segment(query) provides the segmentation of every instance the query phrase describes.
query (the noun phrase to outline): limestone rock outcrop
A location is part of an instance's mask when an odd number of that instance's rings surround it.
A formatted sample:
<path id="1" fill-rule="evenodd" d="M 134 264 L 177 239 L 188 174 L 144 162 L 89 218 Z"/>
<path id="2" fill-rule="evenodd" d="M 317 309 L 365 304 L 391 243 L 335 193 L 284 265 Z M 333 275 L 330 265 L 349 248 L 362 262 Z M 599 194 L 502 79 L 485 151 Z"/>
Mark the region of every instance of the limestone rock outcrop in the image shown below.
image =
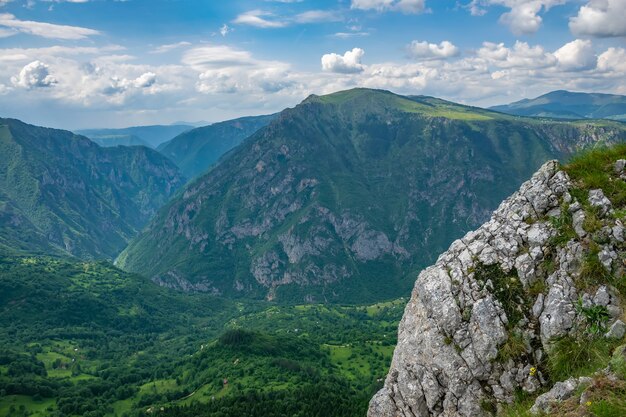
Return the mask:
<path id="1" fill-rule="evenodd" d="M 590 190 L 588 201 L 579 201 L 570 193 L 575 185 L 556 161 L 549 161 L 515 193 L 501 204 L 487 223 L 453 243 L 434 264 L 420 273 L 399 326 L 398 342 L 384 386 L 370 402 L 368 417 L 471 417 L 491 415 L 498 405 L 513 401 L 515 390 L 534 393 L 553 384 L 542 371 L 541 363 L 549 351 L 551 340 L 576 333 L 586 325 L 584 311 L 598 305 L 610 313 L 606 330 L 619 332 L 623 312 L 614 288 L 607 285 L 582 286 L 584 264 L 598 261 L 607 272 L 621 273 L 617 254 L 623 238 L 623 225 L 611 217 L 611 203 L 600 190 Z M 603 244 L 594 251 L 595 242 L 590 241 L 583 206 L 593 208 L 594 215 L 603 226 L 596 234 L 604 233 Z"/>

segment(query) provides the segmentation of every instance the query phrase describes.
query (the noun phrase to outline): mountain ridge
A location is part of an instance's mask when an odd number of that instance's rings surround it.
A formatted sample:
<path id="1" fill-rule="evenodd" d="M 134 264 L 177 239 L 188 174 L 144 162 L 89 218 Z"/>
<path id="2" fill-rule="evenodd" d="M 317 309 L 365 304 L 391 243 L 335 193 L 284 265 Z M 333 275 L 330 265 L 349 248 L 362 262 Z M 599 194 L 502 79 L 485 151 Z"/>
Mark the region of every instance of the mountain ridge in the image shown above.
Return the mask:
<path id="1" fill-rule="evenodd" d="M 282 300 L 367 301 L 404 295 L 409 289 L 409 277 L 430 261 L 428 253 L 442 249 L 470 226 L 480 224 L 495 206 L 547 159 L 568 157 L 580 147 L 626 140 L 625 127 L 616 122 L 571 122 L 524 119 L 428 98 L 412 99 L 389 92 L 357 89 L 321 96 L 310 96 L 296 107 L 282 111 L 277 118 L 223 158 L 211 171 L 188 184 L 178 197 L 169 203 L 116 260 L 123 269 L 146 272 L 158 284 L 185 290 L 204 290 L 237 297 L 258 297 Z"/>
<path id="2" fill-rule="evenodd" d="M 525 99 L 509 104 L 490 107 L 491 110 L 499 111 L 505 113 L 533 117 L 547 117 L 569 119 L 612 119 L 620 121 L 626 121 L 626 96 L 612 94 L 572 92 L 564 90 L 556 90 L 532 99 Z"/>
<path id="3" fill-rule="evenodd" d="M 158 146 L 157 150 L 177 164 L 188 178 L 192 178 L 204 172 L 226 153 L 237 146 L 245 139 L 261 128 L 265 127 L 276 115 L 265 115 L 263 116 L 252 116 L 229 120 L 189 130 Z"/>

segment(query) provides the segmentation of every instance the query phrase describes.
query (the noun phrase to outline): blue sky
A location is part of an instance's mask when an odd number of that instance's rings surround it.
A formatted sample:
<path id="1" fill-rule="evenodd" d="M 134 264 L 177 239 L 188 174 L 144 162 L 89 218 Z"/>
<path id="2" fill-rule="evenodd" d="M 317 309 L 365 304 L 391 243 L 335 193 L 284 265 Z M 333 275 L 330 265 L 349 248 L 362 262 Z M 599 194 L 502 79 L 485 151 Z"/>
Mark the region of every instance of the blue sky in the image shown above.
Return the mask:
<path id="1" fill-rule="evenodd" d="M 239 116 L 273 112 L 298 103 L 310 93 L 322 94 L 357 86 L 388 89 L 403 94 L 428 94 L 468 104 L 486 106 L 531 97 L 556 89 L 626 94 L 626 0 L 257 0 L 227 1 L 193 0 L 0 0 L 0 115 L 43 125 L 67 128 L 106 127 L 199 120 L 216 121 Z"/>

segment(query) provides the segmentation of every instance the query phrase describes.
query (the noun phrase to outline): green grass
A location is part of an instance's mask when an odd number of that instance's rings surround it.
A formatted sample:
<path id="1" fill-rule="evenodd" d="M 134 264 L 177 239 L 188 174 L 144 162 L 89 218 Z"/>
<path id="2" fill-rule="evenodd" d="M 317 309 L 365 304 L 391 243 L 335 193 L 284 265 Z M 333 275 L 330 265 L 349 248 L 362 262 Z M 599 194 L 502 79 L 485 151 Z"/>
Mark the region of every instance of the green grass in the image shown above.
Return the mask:
<path id="1" fill-rule="evenodd" d="M 510 331 L 507 339 L 505 343 L 499 348 L 498 353 L 497 360 L 502 363 L 507 363 L 510 359 L 516 360 L 526 354 L 526 344 L 523 335 L 519 332 L 514 331 Z"/>
<path id="2" fill-rule="evenodd" d="M 580 271 L 580 276 L 575 280 L 576 286 L 579 290 L 586 291 L 593 290 L 599 286 L 608 283 L 613 283 L 616 281 L 612 275 L 607 271 L 598 258 L 599 248 L 597 245 L 591 245 L 589 252 L 585 256 Z"/>
<path id="3" fill-rule="evenodd" d="M 507 273 L 497 264 L 491 265 L 487 265 L 479 264 L 474 271 L 476 280 L 484 285 L 489 281 L 493 286 L 492 292 L 496 298 L 502 305 L 507 317 L 509 329 L 512 329 L 524 316 L 524 311 L 527 311 L 529 301 L 515 269 Z"/>
<path id="4" fill-rule="evenodd" d="M 35 401 L 32 397 L 20 395 L 10 395 L 5 397 L 0 397 L 0 416 L 5 416 L 9 417 L 18 416 L 22 407 L 28 412 L 31 417 L 44 417 L 49 415 L 48 408 L 55 409 L 55 399 L 44 399 L 40 401 Z M 11 412 L 14 408 L 18 412 Z"/>
<path id="5" fill-rule="evenodd" d="M 569 378 L 589 375 L 607 366 L 611 358 L 613 350 L 620 342 L 607 340 L 602 337 L 592 338 L 576 338 L 568 336 L 557 339 L 553 342 L 549 352 L 547 363 L 551 381 L 561 381 Z"/>
<path id="6" fill-rule="evenodd" d="M 626 144 L 618 144 L 608 148 L 602 148 L 584 152 L 573 158 L 567 165 L 563 167 L 570 177 L 576 181 L 578 186 L 582 187 L 583 190 L 602 189 L 604 193 L 614 206 L 623 207 L 626 205 L 626 182 L 617 180 L 614 173 L 614 164 L 617 159 L 626 159 Z"/>

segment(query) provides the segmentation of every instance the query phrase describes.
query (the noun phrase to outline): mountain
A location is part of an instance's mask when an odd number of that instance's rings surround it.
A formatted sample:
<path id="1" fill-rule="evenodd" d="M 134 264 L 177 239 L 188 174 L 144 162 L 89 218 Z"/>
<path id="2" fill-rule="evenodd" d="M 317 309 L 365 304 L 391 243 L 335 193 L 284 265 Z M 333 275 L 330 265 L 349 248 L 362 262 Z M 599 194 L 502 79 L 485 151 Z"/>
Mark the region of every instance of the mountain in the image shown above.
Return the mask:
<path id="1" fill-rule="evenodd" d="M 584 119 L 588 118 L 595 119 L 610 119 L 622 121 L 626 121 L 626 96 L 609 94 L 572 92 L 559 90 L 551 92 L 533 99 L 526 99 L 506 105 L 492 106 L 491 110 L 522 116 L 544 117 L 570 119 Z"/>
<path id="2" fill-rule="evenodd" d="M 160 145 L 158 150 L 177 164 L 188 178 L 192 178 L 204 172 L 224 154 L 240 144 L 243 140 L 271 122 L 277 115 L 266 115 L 268 116 L 247 117 L 226 121 L 194 129 L 183 133 L 171 140 Z"/>
<path id="3" fill-rule="evenodd" d="M 430 266 L 420 273 L 399 327 L 398 342 L 384 387 L 371 399 L 368 417 L 431 416 L 520 416 L 542 415 L 555 417 L 580 416 L 626 416 L 626 328 L 624 311 L 626 295 L 624 213 L 626 206 L 626 145 L 621 144 L 611 149 L 594 151 L 578 157 L 564 168 L 556 161 L 549 161 L 515 193 L 503 202 L 487 223 L 456 241 Z"/>
<path id="4" fill-rule="evenodd" d="M 114 258 L 138 231 L 184 182 L 183 177 L 173 163 L 155 151 L 144 147 L 124 147 L 102 148 L 85 137 L 65 131 L 32 126 L 13 119 L 0 119 L 0 200 L 0 253 L 68 254 L 86 258 Z"/>
<path id="5" fill-rule="evenodd" d="M 116 129 L 89 129 L 76 131 L 76 133 L 87 137 L 95 141 L 103 139 L 109 143 L 111 138 L 116 137 L 127 141 L 129 137 L 135 137 L 146 143 L 150 147 L 154 148 L 180 134 L 193 128 L 193 126 L 176 124 L 174 125 L 163 125 L 141 126 Z M 102 146 L 116 146 L 107 144 Z"/>
<path id="6" fill-rule="evenodd" d="M 626 140 L 626 126 L 616 122 L 570 122 L 523 119 L 477 108 L 467 107 L 429 97 L 405 97 L 378 90 L 356 89 L 319 97 L 313 95 L 294 108 L 283 111 L 277 119 L 238 146 L 213 169 L 190 184 L 162 209 L 116 260 L 119 266 L 129 271 L 140 271 L 164 286 L 188 290 L 209 291 L 235 297 L 254 297 L 285 301 L 368 302 L 408 294 L 415 275 L 458 236 L 482 223 L 503 198 L 511 193 L 547 159 L 564 159 L 583 146 Z"/>
<path id="7" fill-rule="evenodd" d="M 104 147 L 121 146 L 143 146 L 150 147 L 147 142 L 138 137 L 134 135 L 109 135 L 93 136 L 92 134 L 91 140 L 99 145 Z"/>

